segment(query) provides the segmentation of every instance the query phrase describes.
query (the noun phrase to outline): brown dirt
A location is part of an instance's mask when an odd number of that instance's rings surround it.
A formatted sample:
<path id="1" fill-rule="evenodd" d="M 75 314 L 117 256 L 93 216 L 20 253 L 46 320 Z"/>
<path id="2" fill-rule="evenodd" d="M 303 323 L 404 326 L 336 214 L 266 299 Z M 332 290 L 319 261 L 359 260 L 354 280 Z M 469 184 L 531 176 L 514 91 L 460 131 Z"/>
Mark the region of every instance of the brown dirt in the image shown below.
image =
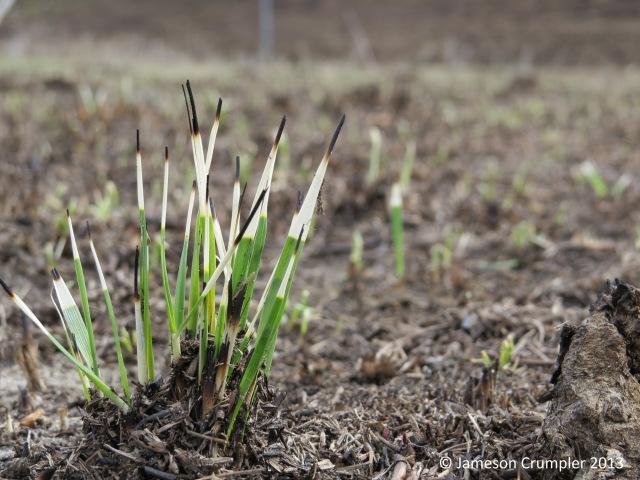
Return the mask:
<path id="1" fill-rule="evenodd" d="M 282 241 L 298 189 L 304 186 L 341 111 L 347 112 L 347 123 L 324 188 L 323 211 L 308 246 L 293 297 L 308 288 L 314 313 L 307 336 L 284 326 L 269 384 L 275 393 L 267 417 L 254 417 L 248 427 L 253 433 L 246 450 L 216 464 L 210 459 L 184 477 L 219 476 L 318 478 L 391 478 L 405 468 L 424 478 L 518 478 L 516 470 L 445 469 L 439 459 L 518 459 L 540 455 L 541 439 L 567 420 L 560 416 L 547 416 L 546 397 L 559 405 L 567 396 L 551 396 L 559 332 L 562 324 L 578 325 L 606 279 L 619 277 L 640 285 L 640 255 L 637 250 L 640 152 L 640 79 L 635 69 L 427 69 L 407 64 L 388 66 L 257 64 L 213 61 L 204 66 L 187 60 L 181 52 L 201 53 L 210 37 L 186 38 L 183 46 L 151 20 L 137 33 L 146 41 L 167 35 L 168 52 L 181 60 L 170 70 L 154 56 L 132 63 L 140 38 L 114 38 L 117 30 L 95 26 L 99 15 L 91 16 L 85 25 L 60 13 L 52 10 L 48 27 L 20 9 L 1 27 L 20 47 L 20 38 L 34 39 L 25 51 L 52 54 L 47 64 L 5 57 L 0 68 L 0 272 L 57 334 L 61 333 L 50 299 L 44 247 L 60 235 L 56 224 L 66 205 L 75 201 L 75 222 L 90 219 L 111 287 L 118 319 L 130 329 L 134 323 L 130 303 L 131 255 L 137 238 L 132 150 L 135 128 L 142 128 L 148 195 L 158 201 L 162 147 L 168 143 L 173 157 L 169 267 L 174 272 L 182 233 L 181 217 L 192 178 L 179 82 L 190 76 L 210 118 L 219 93 L 229 110 L 217 144 L 214 196 L 220 205 L 228 197 L 235 153 L 262 163 L 280 115 L 287 113 L 292 169 L 274 183 L 267 257 L 270 265 Z M 87 419 L 73 371 L 39 335 L 40 371 L 47 390 L 39 394 L 26 394 L 27 382 L 15 360 L 23 325 L 19 314 L 5 301 L 0 302 L 0 419 L 13 418 L 14 433 L 0 432 L 0 477 L 17 478 L 40 474 L 71 478 L 117 478 L 123 467 L 131 478 L 148 478 L 172 468 L 157 461 L 150 436 L 141 439 L 134 462 L 109 449 L 84 450 Z M 593 6 L 581 10 L 576 22 L 586 33 L 567 33 L 576 43 L 549 34 L 553 22 L 530 22 L 550 44 L 540 63 L 553 63 L 575 51 L 569 62 L 590 64 L 586 50 L 613 62 L 634 61 L 633 28 L 609 28 L 635 22 L 632 7 Z M 396 180 L 408 138 L 417 140 L 418 161 L 405 201 L 408 274 L 403 283 L 394 279 L 387 206 L 388 187 Z M 100 358 L 112 384 L 116 384 L 115 356 L 96 278 L 87 267 Z M 621 193 L 598 196 L 577 176 L 584 161 L 593 161 L 611 189 L 624 173 L 633 181 Z M 385 167 L 377 184 L 364 184 L 372 125 L 383 131 Z M 516 343 L 512 365 L 497 374 L 483 367 L 479 353 L 485 349 L 494 359 L 508 334 Z M 91 207 L 109 179 L 119 187 L 120 205 L 102 222 Z M 349 276 L 349 249 L 354 228 L 365 237 L 364 268 L 354 279 Z M 58 47 L 51 40 L 51 31 L 66 21 L 96 36 L 70 46 L 62 28 Z M 396 30 L 373 36 L 376 57 L 388 58 L 407 47 L 406 59 L 421 57 L 402 42 L 386 51 L 382 45 Z M 77 56 L 60 53 L 67 45 L 74 54 L 97 43 L 123 49 L 119 63 L 90 51 Z M 629 359 L 611 324 L 592 322 L 614 342 L 603 358 Z M 518 12 L 491 8 L 492 18 L 501 19 L 517 41 L 528 30 L 509 19 Z M 161 301 L 154 301 L 157 359 L 166 353 Z M 433 269 L 432 247 L 450 244 L 453 258 L 449 268 Z M 500 30 L 487 28 L 487 46 L 471 37 L 480 60 L 494 50 Z M 293 34 L 280 41 L 286 57 L 306 48 Z M 523 221 L 533 225 L 536 234 L 522 244 L 513 239 Z M 33 428 L 19 427 L 19 421 L 41 407 L 45 413 Z M 70 253 L 66 247 L 58 264 L 64 276 L 73 278 Z M 559 471 L 523 471 L 520 478 L 561 478 Z M 310 57 L 335 56 L 338 49 L 329 40 Z M 595 41 L 599 31 L 625 38 L 614 46 Z M 613 365 L 624 376 L 636 368 L 633 360 Z M 579 351 L 569 348 L 562 368 L 579 361 Z M 250 50 L 251 40 L 230 39 L 236 45 L 240 53 Z M 594 9 L 611 13 L 588 21 L 582 18 Z M 370 10 L 385 15 L 391 28 L 395 17 L 383 8 Z M 151 211 L 151 231 L 157 231 L 158 209 Z M 523 42 L 499 42 L 519 53 Z M 161 283 L 155 282 L 154 299 L 162 299 Z M 118 439 L 111 447 L 123 451 Z"/>

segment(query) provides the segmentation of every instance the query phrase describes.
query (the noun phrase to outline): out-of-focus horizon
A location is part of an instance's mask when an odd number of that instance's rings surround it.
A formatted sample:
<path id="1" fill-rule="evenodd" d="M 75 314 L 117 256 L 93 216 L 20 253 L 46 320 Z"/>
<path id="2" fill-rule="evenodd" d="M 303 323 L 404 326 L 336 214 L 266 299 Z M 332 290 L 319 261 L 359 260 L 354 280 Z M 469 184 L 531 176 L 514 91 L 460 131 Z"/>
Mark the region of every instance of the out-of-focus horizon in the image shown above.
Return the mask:
<path id="1" fill-rule="evenodd" d="M 267 59 L 301 61 L 352 61 L 389 63 L 502 64 L 561 65 L 623 65 L 640 64 L 640 4 L 632 1 L 514 1 L 452 2 L 444 0 L 386 2 L 363 0 L 344 2 L 336 0 L 251 0 L 234 2 L 158 1 L 145 0 L 136 2 L 97 0 L 74 2 L 67 0 L 52 2 L 16 0 L 0 24 L 0 53 L 3 57 L 75 55 L 90 52 L 97 57 L 203 60 L 214 59 Z"/>

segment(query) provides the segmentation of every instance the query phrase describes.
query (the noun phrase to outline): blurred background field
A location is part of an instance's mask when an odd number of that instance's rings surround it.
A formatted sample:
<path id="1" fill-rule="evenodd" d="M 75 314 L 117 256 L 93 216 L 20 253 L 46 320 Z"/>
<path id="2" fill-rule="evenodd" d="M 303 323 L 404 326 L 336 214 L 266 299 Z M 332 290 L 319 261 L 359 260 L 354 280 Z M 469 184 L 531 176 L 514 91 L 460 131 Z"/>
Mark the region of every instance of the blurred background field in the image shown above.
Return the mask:
<path id="1" fill-rule="evenodd" d="M 262 166 L 281 115 L 287 114 L 286 149 L 281 152 L 273 189 L 272 225 L 266 260 L 273 262 L 296 202 L 295 191 L 306 186 L 342 111 L 348 118 L 324 186 L 322 208 L 293 295 L 294 305 L 308 289 L 311 312 L 307 335 L 286 326 L 278 347 L 271 383 L 286 391 L 287 431 L 309 442 L 339 469 L 366 463 L 360 456 L 372 451 L 373 461 L 349 472 L 378 472 L 389 466 L 394 451 L 424 463 L 436 475 L 439 451 L 465 452 L 469 436 L 472 453 L 525 455 L 535 444 L 545 407 L 536 400 L 546 391 L 557 353 L 557 327 L 565 320 L 582 316 L 607 277 L 640 282 L 640 69 L 640 4 L 630 1 L 522 1 L 506 2 L 274 0 L 273 48 L 260 41 L 259 1 L 220 2 L 16 1 L 0 23 L 0 270 L 52 328 L 61 330 L 48 296 L 48 267 L 55 262 L 71 277 L 70 251 L 64 244 L 64 210 L 69 205 L 78 221 L 90 219 L 113 286 L 117 315 L 128 329 L 134 324 L 130 304 L 131 259 L 136 240 L 134 155 L 135 128 L 141 128 L 148 194 L 159 205 L 163 146 L 167 144 L 175 159 L 169 219 L 170 269 L 176 268 L 192 167 L 180 83 L 189 77 L 195 87 L 204 123 L 212 122 L 218 95 L 224 99 L 224 117 L 214 157 L 214 195 L 223 205 L 219 212 L 226 226 L 235 154 L 240 155 L 244 171 Z M 19 313 L 3 302 L 0 317 L 0 409 L 18 418 L 30 408 L 24 397 L 25 381 L 14 359 L 22 329 Z M 413 144 L 416 161 L 404 201 L 407 272 L 403 282 L 395 278 L 388 205 L 390 187 L 397 179 Z M 67 388 L 68 378 L 55 367 L 64 360 L 41 340 L 42 369 L 49 389 L 42 395 L 49 419 L 39 434 L 55 435 L 57 409 L 80 398 L 80 391 Z M 483 349 L 494 359 L 509 335 L 515 342 L 512 366 L 500 375 L 490 402 L 478 398 Z M 106 320 L 98 328 L 101 358 L 115 366 Z M 355 274 L 350 258 L 354 230 L 363 236 L 362 266 Z M 97 279 L 90 276 L 91 295 L 99 299 Z M 151 211 L 151 229 L 157 231 L 159 211 Z M 366 178 L 378 156 L 380 174 Z M 319 444 L 320 432 L 337 441 Z M 479 436 L 469 413 L 488 437 Z M 163 294 L 158 280 L 154 295 Z"/>
<path id="2" fill-rule="evenodd" d="M 399 2 L 357 0 L 346 2 L 335 0 L 274 0 L 273 5 L 275 21 L 273 54 L 279 58 L 294 61 L 317 60 L 376 60 L 382 62 L 420 62 L 494 64 L 510 64 L 526 62 L 542 65 L 624 65 L 638 61 L 640 55 L 634 45 L 639 41 L 640 6 L 631 0 L 609 1 L 603 0 L 558 2 L 550 0 L 484 1 L 403 0 Z M 1 37 L 3 50 L 14 53 L 83 54 L 89 49 L 97 56 L 110 49 L 117 52 L 116 57 L 143 51 L 145 57 L 208 59 L 217 57 L 252 59 L 260 49 L 259 2 L 247 0 L 232 3 L 187 1 L 175 2 L 91 0 L 79 3 L 68 0 L 49 2 L 26 0 L 16 3 L 3 23 Z"/>

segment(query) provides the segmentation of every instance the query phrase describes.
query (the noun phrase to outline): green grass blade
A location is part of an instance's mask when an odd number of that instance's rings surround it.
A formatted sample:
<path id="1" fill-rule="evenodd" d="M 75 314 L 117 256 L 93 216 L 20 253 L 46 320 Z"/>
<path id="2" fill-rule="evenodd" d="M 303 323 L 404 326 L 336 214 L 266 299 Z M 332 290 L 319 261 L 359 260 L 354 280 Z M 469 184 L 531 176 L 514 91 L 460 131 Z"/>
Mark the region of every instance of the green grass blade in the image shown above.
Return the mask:
<path id="1" fill-rule="evenodd" d="M 138 382 L 142 385 L 146 385 L 149 381 L 146 350 L 145 334 L 145 330 L 143 322 L 143 317 L 141 307 L 140 299 L 137 295 L 134 301 L 135 324 L 136 334 L 136 354 L 137 360 Z"/>
<path id="2" fill-rule="evenodd" d="M 400 183 L 404 191 L 409 187 L 416 157 L 416 143 L 413 139 L 407 143 L 400 178 Z"/>
<path id="3" fill-rule="evenodd" d="M 168 148 L 165 146 L 165 162 L 163 188 L 161 222 L 161 230 L 160 234 L 161 238 L 160 252 L 161 270 L 163 287 L 165 295 L 165 301 L 170 338 L 173 338 L 176 328 L 173 309 L 173 305 L 169 281 L 166 256 L 166 226 L 167 204 L 169 173 L 169 161 Z M 175 356 L 175 348 L 172 341 L 170 347 L 171 347 L 172 355 Z"/>
<path id="4" fill-rule="evenodd" d="M 111 401 L 126 414 L 129 409 L 127 403 L 121 398 L 97 375 L 89 368 L 75 358 L 49 331 L 40 321 L 31 310 L 16 294 L 12 292 L 4 282 L 0 278 L 0 283 L 15 305 L 39 328 L 62 354 L 93 383 L 97 390 Z"/>
<path id="5" fill-rule="evenodd" d="M 297 240 L 292 237 L 287 238 L 274 272 L 273 278 L 269 285 L 269 289 L 258 330 L 255 346 L 239 383 L 237 400 L 229 422 L 227 437 L 231 435 L 238 414 L 242 405 L 246 402 L 248 393 L 255 382 L 265 361 L 272 350 L 286 303 L 286 295 L 290 286 L 293 270 L 298 264 L 302 237 L 305 232 L 301 231 Z"/>
<path id="6" fill-rule="evenodd" d="M 210 241 L 209 266 L 209 272 L 214 272 L 216 269 L 216 255 L 217 243 L 215 233 L 215 225 L 213 207 L 211 199 L 210 198 L 209 209 L 209 225 L 208 225 Z M 212 334 L 215 329 L 216 309 L 215 297 L 216 299 L 216 288 L 214 287 L 209 294 L 208 299 L 208 304 L 209 326 Z M 210 276 L 206 281 L 210 280 Z"/>
<path id="7" fill-rule="evenodd" d="M 205 218 L 204 212 L 200 211 L 198 214 L 191 264 L 189 303 L 188 326 L 192 336 L 195 338 L 197 334 L 197 325 L 199 314 L 199 303 L 201 279 L 200 276 L 200 253 L 202 241 Z"/>
<path id="8" fill-rule="evenodd" d="M 233 424 L 251 386 L 256 379 L 262 366 L 268 351 L 272 350 L 271 345 L 275 344 L 274 337 L 277 333 L 285 302 L 285 298 L 290 287 L 291 270 L 296 266 L 299 259 L 298 248 L 306 239 L 315 210 L 316 204 L 333 149 L 345 120 L 344 114 L 333 135 L 328 148 L 315 174 L 299 212 L 295 215 L 291 223 L 289 234 L 273 274 L 264 301 L 256 336 L 256 344 L 244 373 L 240 381 L 238 397 L 227 432 L 229 436 L 233 429 Z"/>
<path id="9" fill-rule="evenodd" d="M 106 306 L 112 329 L 117 358 L 121 384 L 126 400 L 130 403 L 131 397 L 131 393 L 127 373 L 126 366 L 124 362 L 117 323 L 110 294 L 98 256 L 93 242 L 89 233 L 90 242 L 90 246 L 93 256 L 94 261 L 99 278 Z M 89 225 L 87 226 L 90 233 Z"/>
<path id="10" fill-rule="evenodd" d="M 240 323 L 240 331 L 244 330 L 248 317 L 256 279 L 260 269 L 264 247 L 266 242 L 267 226 L 267 213 L 260 215 L 259 222 L 255 238 L 252 244 L 250 259 L 246 268 L 246 272 L 244 278 L 248 280 L 244 301 L 242 308 Z"/>
<path id="11" fill-rule="evenodd" d="M 232 264 L 232 286 L 235 290 L 246 278 L 248 265 L 251 254 L 253 243 L 253 239 L 245 236 L 241 240 L 236 250 Z"/>
<path id="12" fill-rule="evenodd" d="M 99 372 L 92 321 L 90 311 L 87 291 L 83 269 L 77 246 L 71 219 L 69 212 L 67 212 L 69 232 L 72 248 L 74 264 L 77 282 L 80 291 L 83 313 L 83 317 L 86 328 L 92 360 L 90 364 L 95 374 L 99 376 Z"/>
<path id="13" fill-rule="evenodd" d="M 140 259 L 140 250 L 138 246 L 136 250 L 134 266 L 134 307 L 135 325 L 136 347 L 137 369 L 138 382 L 142 385 L 147 384 L 149 380 L 146 349 L 145 331 L 140 296 L 139 281 L 140 269 L 139 265 Z"/>
<path id="14" fill-rule="evenodd" d="M 161 249 L 160 253 L 161 257 L 161 268 L 163 288 L 165 296 L 165 301 L 170 338 L 173 339 L 176 331 L 176 323 L 174 315 L 174 309 L 169 280 L 166 257 L 166 241 L 165 228 L 162 226 L 161 233 Z M 171 339 L 170 346 L 173 357 L 179 356 L 179 345 L 177 348 Z"/>
<path id="15" fill-rule="evenodd" d="M 273 307 L 276 310 L 270 314 L 274 323 L 275 321 L 275 327 L 271 334 L 265 356 L 265 376 L 269 374 L 270 370 L 280 324 L 285 311 L 294 277 L 298 267 L 304 245 L 303 237 L 305 231 L 301 231 L 295 247 L 293 258 L 293 262 L 290 268 L 282 282 L 277 296 L 282 299 L 281 303 Z"/>
<path id="16" fill-rule="evenodd" d="M 188 252 L 193 208 L 195 200 L 196 188 L 195 180 L 192 185 L 185 229 L 183 245 L 177 274 L 175 291 L 174 296 L 174 318 L 176 322 L 176 330 L 173 344 L 180 348 L 180 336 L 182 331 L 180 327 L 186 322 L 184 311 L 186 284 L 186 278 L 188 267 Z"/>
<path id="17" fill-rule="evenodd" d="M 204 370 L 207 354 L 209 334 L 209 314 L 211 302 L 211 291 L 203 303 L 203 314 L 202 321 L 198 325 L 198 333 L 200 342 L 199 349 L 198 376 L 198 383 L 200 384 L 202 380 L 202 374 Z M 209 280 L 211 272 L 210 270 L 211 240 L 210 215 L 211 211 L 209 207 L 209 193 L 207 190 L 207 208 L 204 216 L 203 231 L 203 279 L 205 283 Z M 210 183 L 207 178 L 207 185 Z"/>
<path id="18" fill-rule="evenodd" d="M 138 341 L 140 341 L 140 337 L 144 336 L 144 348 L 145 362 L 147 369 L 147 381 L 153 381 L 155 377 L 152 332 L 152 328 L 150 314 L 149 291 L 149 258 L 147 225 L 145 213 L 142 168 L 142 160 L 140 146 L 139 129 L 136 133 L 136 167 L 137 189 L 140 231 L 140 254 L 138 267 L 140 276 L 139 289 L 136 294 L 139 295 L 142 321 L 142 330 L 137 332 Z"/>
<path id="19" fill-rule="evenodd" d="M 217 280 L 223 271 L 226 269 L 230 262 L 241 239 L 244 235 L 248 226 L 256 214 L 268 190 L 263 190 L 259 198 L 259 200 L 250 213 L 245 223 L 230 247 L 212 274 L 210 279 L 206 284 L 202 292 L 190 311 L 188 317 L 197 312 L 200 306 L 209 293 L 215 286 Z M 186 325 L 187 321 L 185 324 L 179 327 L 180 333 Z"/>
<path id="20" fill-rule="evenodd" d="M 257 338 L 260 338 L 266 325 L 264 318 L 268 318 L 272 309 L 282 282 L 286 274 L 287 269 L 293 257 L 297 241 L 296 238 L 289 236 L 286 240 L 278 262 L 275 267 L 273 276 L 266 294 L 265 299 L 257 329 Z"/>
<path id="21" fill-rule="evenodd" d="M 70 335 L 86 365 L 90 367 L 95 372 L 90 340 L 86 325 L 78 308 L 67 286 L 57 270 L 53 268 L 52 272 L 54 289 L 66 327 L 69 331 Z"/>
<path id="22" fill-rule="evenodd" d="M 214 340 L 215 350 L 216 358 L 220 351 L 222 344 L 225 327 L 227 320 L 227 313 L 228 303 L 227 303 L 229 283 L 225 277 L 225 283 L 222 291 L 220 303 L 216 320 Z"/>
<path id="23" fill-rule="evenodd" d="M 394 248 L 395 260 L 395 268 L 396 276 L 400 279 L 404 278 L 405 272 L 404 238 L 403 214 L 401 185 L 396 183 L 392 187 L 390 203 L 391 217 L 392 239 Z"/>
<path id="24" fill-rule="evenodd" d="M 354 230 L 352 237 L 352 246 L 350 256 L 350 266 L 352 275 L 356 274 L 362 270 L 362 261 L 364 246 L 364 241 L 361 233 L 357 230 Z"/>
<path id="25" fill-rule="evenodd" d="M 175 307 L 174 314 L 175 312 L 175 318 L 180 325 L 184 322 L 184 308 L 185 300 L 186 280 L 188 257 L 189 237 L 185 237 L 184 241 L 179 266 L 174 297 Z"/>
<path id="26" fill-rule="evenodd" d="M 145 346 L 146 364 L 148 371 L 148 381 L 154 381 L 155 377 L 152 330 L 150 314 L 149 289 L 149 257 L 148 240 L 146 218 L 144 208 L 140 212 L 141 245 L 140 243 L 140 300 Z"/>
<path id="27" fill-rule="evenodd" d="M 270 339 L 276 327 L 276 317 L 283 301 L 283 299 L 276 297 L 272 304 L 272 317 L 265 319 L 264 323 L 265 327 L 262 332 L 258 337 L 256 344 L 246 368 L 241 379 L 238 389 L 238 397 L 233 411 L 229 421 L 229 425 L 227 431 L 227 436 L 229 439 L 233 430 L 236 419 L 241 407 L 247 398 L 251 386 L 257 378 L 263 364 L 265 351 L 267 350 Z"/>
<path id="28" fill-rule="evenodd" d="M 82 358 L 77 350 L 74 346 L 65 323 L 65 320 L 63 315 L 54 296 L 54 290 L 52 290 L 50 296 L 61 322 L 69 350 L 75 358 L 82 362 Z M 83 396 L 86 401 L 91 401 L 91 394 L 89 388 L 88 382 L 86 377 L 81 370 L 76 367 L 76 371 L 78 375 L 82 388 L 83 392 Z"/>

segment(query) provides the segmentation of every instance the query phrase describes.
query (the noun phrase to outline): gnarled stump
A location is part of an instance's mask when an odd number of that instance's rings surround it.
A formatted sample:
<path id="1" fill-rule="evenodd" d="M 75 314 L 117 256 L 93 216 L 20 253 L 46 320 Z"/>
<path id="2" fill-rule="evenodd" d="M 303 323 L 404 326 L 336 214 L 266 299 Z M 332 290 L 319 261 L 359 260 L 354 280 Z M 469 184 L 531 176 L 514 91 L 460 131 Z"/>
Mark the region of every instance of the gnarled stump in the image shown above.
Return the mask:
<path id="1" fill-rule="evenodd" d="M 543 453 L 546 458 L 559 459 L 568 457 L 588 460 L 577 472 L 545 471 L 543 477 L 548 479 L 574 478 L 585 479 L 640 479 L 640 384 L 636 375 L 640 373 L 640 291 L 634 287 L 616 280 L 613 284 L 608 283 L 606 289 L 590 309 L 591 315 L 583 321 L 564 324 L 562 329 L 557 369 L 551 380 L 555 385 L 543 428 Z M 591 457 L 600 459 L 600 467 L 592 465 Z"/>

